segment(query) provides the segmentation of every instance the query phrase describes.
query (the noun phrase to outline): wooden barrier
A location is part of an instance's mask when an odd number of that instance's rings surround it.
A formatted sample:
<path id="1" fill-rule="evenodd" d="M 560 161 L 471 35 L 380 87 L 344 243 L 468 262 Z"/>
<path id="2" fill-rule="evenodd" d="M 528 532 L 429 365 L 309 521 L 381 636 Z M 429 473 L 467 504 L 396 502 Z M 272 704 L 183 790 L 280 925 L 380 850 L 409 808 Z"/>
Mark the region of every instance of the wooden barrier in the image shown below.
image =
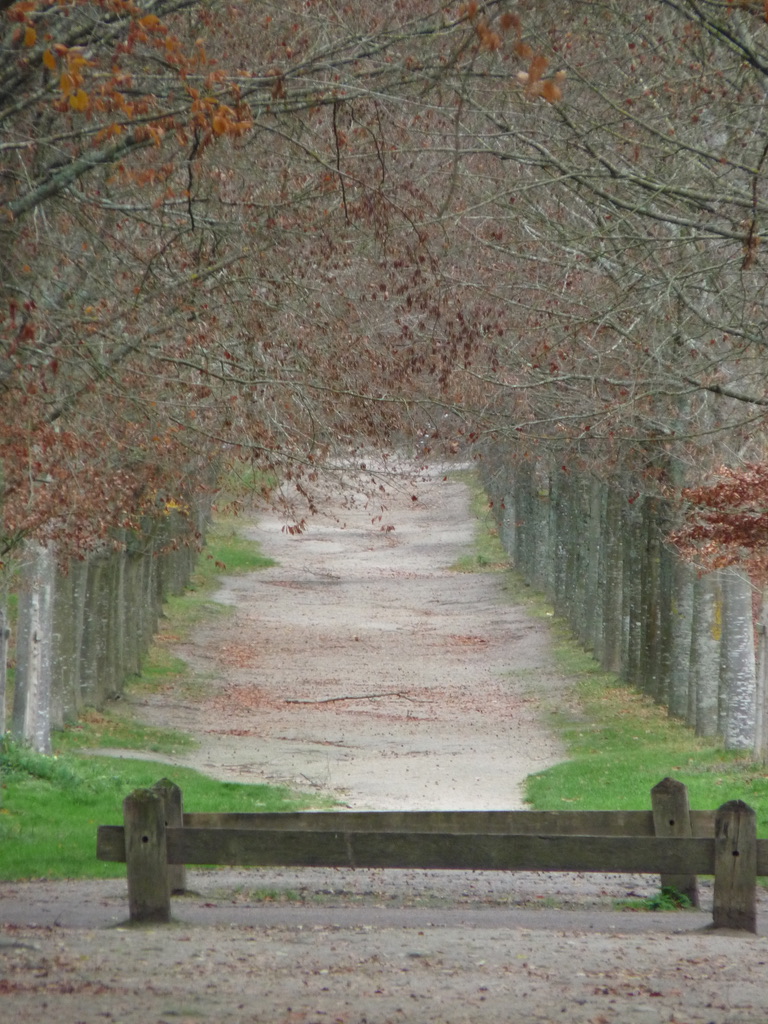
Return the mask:
<path id="1" fill-rule="evenodd" d="M 755 812 L 740 800 L 726 803 L 718 811 L 690 811 L 684 785 L 668 778 L 651 791 L 653 811 L 470 811 L 238 813 L 183 813 L 180 789 L 165 779 L 149 790 L 137 790 L 124 800 L 124 826 L 102 826 L 98 828 L 97 855 L 100 860 L 126 862 L 131 922 L 169 922 L 171 893 L 184 888 L 184 865 L 205 864 L 244 866 L 325 867 L 540 871 L 660 874 L 663 885 L 674 884 L 698 905 L 697 874 L 714 874 L 714 926 L 756 932 L 756 876 L 768 874 L 768 841 L 756 839 Z"/>

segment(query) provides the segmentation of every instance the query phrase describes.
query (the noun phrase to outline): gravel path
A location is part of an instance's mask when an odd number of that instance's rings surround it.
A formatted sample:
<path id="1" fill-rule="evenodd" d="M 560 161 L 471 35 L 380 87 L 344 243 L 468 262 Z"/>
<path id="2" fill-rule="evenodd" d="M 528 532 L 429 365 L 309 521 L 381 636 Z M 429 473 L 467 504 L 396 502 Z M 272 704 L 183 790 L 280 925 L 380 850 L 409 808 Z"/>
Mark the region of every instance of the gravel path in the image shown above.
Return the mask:
<path id="1" fill-rule="evenodd" d="M 562 746 L 541 721 L 541 699 L 556 699 L 567 685 L 553 663 L 546 629 L 506 599 L 503 573 L 457 573 L 449 567 L 472 546 L 473 529 L 466 486 L 455 481 L 424 478 L 416 491 L 404 481 L 389 482 L 375 504 L 351 487 L 334 514 L 312 520 L 309 531 L 296 537 L 283 532 L 279 521 L 265 516 L 241 526 L 279 565 L 261 572 L 226 579 L 215 599 L 235 608 L 231 616 L 214 618 L 176 652 L 213 683 L 213 695 L 205 701 L 180 705 L 173 693 L 149 698 L 138 713 L 151 724 L 177 726 L 200 738 L 200 749 L 179 760 L 226 780 L 279 782 L 330 793 L 348 807 L 376 809 L 482 809 L 521 808 L 524 777 L 563 758 Z"/>

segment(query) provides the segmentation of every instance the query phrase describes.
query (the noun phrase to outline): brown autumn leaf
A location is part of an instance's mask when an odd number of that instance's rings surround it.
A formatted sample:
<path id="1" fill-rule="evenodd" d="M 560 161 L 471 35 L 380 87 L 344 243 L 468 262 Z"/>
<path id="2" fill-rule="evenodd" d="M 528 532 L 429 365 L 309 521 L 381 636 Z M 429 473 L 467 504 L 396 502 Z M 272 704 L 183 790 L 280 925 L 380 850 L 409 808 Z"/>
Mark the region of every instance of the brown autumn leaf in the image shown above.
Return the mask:
<path id="1" fill-rule="evenodd" d="M 500 26 L 505 32 L 514 27 L 519 37 L 521 30 L 521 20 L 515 13 L 507 12 L 500 17 Z"/>
<path id="2" fill-rule="evenodd" d="M 529 82 L 533 84 L 541 79 L 548 66 L 548 59 L 541 54 L 537 54 L 532 60 L 528 70 Z"/>
<path id="3" fill-rule="evenodd" d="M 551 103 L 561 100 L 563 95 L 561 90 L 553 79 L 547 79 L 541 83 L 541 94 L 545 100 Z"/>
<path id="4" fill-rule="evenodd" d="M 83 89 L 79 89 L 69 96 L 69 104 L 71 109 L 81 112 L 87 110 L 90 102 L 88 95 Z"/>

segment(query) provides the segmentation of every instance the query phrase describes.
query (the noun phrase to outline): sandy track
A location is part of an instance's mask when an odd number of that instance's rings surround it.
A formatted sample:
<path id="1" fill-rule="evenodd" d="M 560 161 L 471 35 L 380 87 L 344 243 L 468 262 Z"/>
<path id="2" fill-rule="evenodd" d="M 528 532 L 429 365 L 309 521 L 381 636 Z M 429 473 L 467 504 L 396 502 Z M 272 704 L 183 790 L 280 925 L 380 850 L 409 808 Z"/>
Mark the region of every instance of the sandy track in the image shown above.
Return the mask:
<path id="1" fill-rule="evenodd" d="M 177 652 L 211 681 L 212 696 L 202 703 L 181 705 L 173 694 L 159 694 L 137 710 L 148 723 L 180 727 L 201 739 L 201 749 L 179 760 L 228 780 L 283 782 L 327 791 L 349 807 L 377 809 L 485 809 L 522 807 L 522 780 L 562 758 L 561 746 L 541 721 L 541 702 L 563 691 L 565 683 L 552 662 L 546 628 L 506 600 L 502 573 L 459 574 L 449 568 L 472 544 L 467 487 L 441 477 L 412 488 L 390 484 L 375 505 L 352 491 L 334 516 L 314 519 L 305 535 L 289 536 L 276 519 L 265 517 L 241 525 L 279 565 L 257 573 L 226 579 L 215 599 L 235 607 L 232 616 L 215 618 Z"/>

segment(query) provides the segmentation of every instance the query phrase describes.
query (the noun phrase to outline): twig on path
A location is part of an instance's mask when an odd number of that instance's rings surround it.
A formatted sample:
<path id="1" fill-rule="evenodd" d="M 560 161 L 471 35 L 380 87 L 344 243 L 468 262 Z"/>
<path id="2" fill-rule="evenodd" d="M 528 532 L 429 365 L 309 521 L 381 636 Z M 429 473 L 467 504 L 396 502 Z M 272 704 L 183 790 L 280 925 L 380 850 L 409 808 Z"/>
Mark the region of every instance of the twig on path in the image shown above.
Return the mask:
<path id="1" fill-rule="evenodd" d="M 320 578 L 329 580 L 340 581 L 342 577 L 338 574 L 324 570 L 316 570 L 307 565 L 302 566 L 303 571 Z"/>
<path id="2" fill-rule="evenodd" d="M 358 695 L 346 695 L 316 699 L 285 699 L 283 703 L 296 704 L 322 704 L 334 702 L 357 700 L 376 699 L 386 697 L 398 697 L 410 701 L 420 703 L 427 703 L 428 701 L 420 700 L 400 691 L 388 691 L 386 692 Z"/>

